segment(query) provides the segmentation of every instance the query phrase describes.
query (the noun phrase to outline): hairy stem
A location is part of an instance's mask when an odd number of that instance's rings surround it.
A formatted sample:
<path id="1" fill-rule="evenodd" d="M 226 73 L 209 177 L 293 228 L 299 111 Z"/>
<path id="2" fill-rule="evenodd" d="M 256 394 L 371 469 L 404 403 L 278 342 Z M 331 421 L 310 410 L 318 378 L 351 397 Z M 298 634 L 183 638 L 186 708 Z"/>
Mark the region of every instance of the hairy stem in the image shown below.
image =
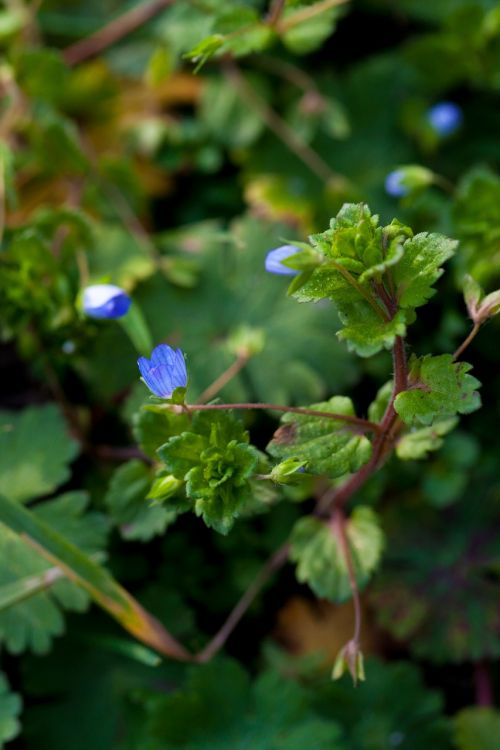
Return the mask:
<path id="1" fill-rule="evenodd" d="M 140 27 L 174 2 L 174 0 L 150 0 L 139 5 L 124 13 L 93 34 L 71 45 L 64 50 L 64 61 L 71 66 L 76 65 L 100 53 Z"/>
<path id="2" fill-rule="evenodd" d="M 373 432 L 378 432 L 380 428 L 378 424 L 352 415 L 347 415 L 305 408 L 287 406 L 265 403 L 257 403 L 248 402 L 244 403 L 212 404 L 190 404 L 185 407 L 187 412 L 198 411 L 240 409 L 256 409 L 295 413 L 310 416 L 331 419 L 344 422 L 355 425 L 363 430 Z M 166 408 L 178 408 L 180 406 L 167 404 Z"/>
<path id="3" fill-rule="evenodd" d="M 355 620 L 353 638 L 354 643 L 358 645 L 360 641 L 362 618 L 360 596 L 355 574 L 352 556 L 346 531 L 346 519 L 343 510 L 337 507 L 334 512 L 331 523 L 331 527 L 339 542 L 340 548 L 345 561 L 349 579 L 350 586 L 352 594 Z"/>
<path id="4" fill-rule="evenodd" d="M 202 392 L 197 401 L 197 404 L 203 404 L 211 399 L 244 368 L 249 360 L 248 354 L 240 354 L 234 362 L 210 385 Z"/>
<path id="5" fill-rule="evenodd" d="M 475 322 L 470 332 L 466 338 L 456 350 L 453 355 L 454 360 L 458 359 L 465 350 L 476 336 L 481 326 L 481 322 Z"/>
<path id="6" fill-rule="evenodd" d="M 407 362 L 403 337 L 397 337 L 393 349 L 394 383 L 393 392 L 382 421 L 377 426 L 377 431 L 370 460 L 339 488 L 331 488 L 325 492 L 318 502 L 317 515 L 330 515 L 332 504 L 337 509 L 342 509 L 355 494 L 363 487 L 366 482 L 382 465 L 394 447 L 394 438 L 393 433 L 397 419 L 397 415 L 394 409 L 394 401 L 398 393 L 407 388 Z"/>
<path id="7" fill-rule="evenodd" d="M 223 646 L 232 632 L 269 578 L 285 564 L 288 556 L 289 544 L 284 544 L 271 556 L 259 572 L 257 576 L 238 602 L 221 628 L 202 651 L 195 656 L 195 661 L 202 662 L 209 661 Z"/>

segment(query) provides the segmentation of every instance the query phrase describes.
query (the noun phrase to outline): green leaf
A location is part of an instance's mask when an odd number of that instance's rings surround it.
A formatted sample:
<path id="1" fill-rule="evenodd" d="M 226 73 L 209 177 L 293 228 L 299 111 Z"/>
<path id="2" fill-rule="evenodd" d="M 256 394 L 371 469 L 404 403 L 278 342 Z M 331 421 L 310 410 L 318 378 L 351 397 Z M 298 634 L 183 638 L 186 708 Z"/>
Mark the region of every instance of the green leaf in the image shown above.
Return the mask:
<path id="1" fill-rule="evenodd" d="M 294 55 L 307 54 L 315 50 L 333 33 L 338 19 L 342 12 L 341 8 L 330 7 L 321 0 L 315 3 L 306 3 L 294 4 L 293 7 L 286 8 L 282 18 L 282 24 L 286 30 L 280 35 L 284 44 Z M 301 20 L 302 11 L 307 11 L 308 16 Z"/>
<path id="2" fill-rule="evenodd" d="M 172 637 L 150 614 L 145 611 L 131 595 L 117 583 L 107 571 L 95 562 L 76 545 L 69 541 L 34 513 L 0 495 L 0 524 L 4 524 L 7 530 L 6 538 L 12 539 L 34 549 L 39 556 L 61 569 L 70 581 L 79 585 L 84 590 L 79 592 L 81 602 L 84 591 L 132 634 L 146 644 L 166 655 L 184 658 L 187 652 Z M 56 632 L 61 632 L 60 615 L 56 609 L 56 616 L 52 610 L 49 627 Z M 13 643 L 15 652 L 19 650 L 20 640 L 24 641 L 25 635 L 24 631 L 16 630 Z M 36 650 L 45 651 L 48 644 L 45 637 Z M 64 585 L 65 595 L 60 597 L 67 603 L 68 591 Z M 53 507 L 48 509 L 49 519 L 54 514 Z M 57 585 L 61 588 L 67 581 L 60 581 Z M 66 528 L 67 519 L 63 521 Z M 73 590 L 71 596 L 75 596 Z"/>
<path id="3" fill-rule="evenodd" d="M 368 419 L 377 423 L 381 421 L 385 413 L 391 398 L 393 390 L 393 382 L 392 380 L 385 383 L 378 391 L 375 399 L 370 405 L 368 409 Z"/>
<path id="4" fill-rule="evenodd" d="M 399 307 L 404 308 L 415 308 L 424 304 L 436 291 L 431 287 L 443 273 L 442 264 L 447 260 L 452 257 L 457 246 L 458 242 L 436 233 L 430 234 L 425 232 L 416 235 L 404 243 L 404 254 L 393 270 L 394 279 L 397 289 Z"/>
<path id="5" fill-rule="evenodd" d="M 396 220 L 385 227 L 378 226 L 378 216 L 372 215 L 367 205 L 361 204 L 344 204 L 336 217 L 331 220 L 330 229 L 320 234 L 312 235 L 310 241 L 319 259 L 316 269 L 293 281 L 293 296 L 300 301 L 311 301 L 329 297 L 334 303 L 345 327 L 338 332 L 339 338 L 346 340 L 349 346 L 361 356 L 370 356 L 383 348 L 392 348 L 396 336 L 405 335 L 406 315 L 401 311 L 397 311 L 391 316 L 374 293 L 373 282 L 381 283 L 385 274 L 399 263 L 403 257 L 405 242 L 412 234 L 411 230 Z"/>
<path id="6" fill-rule="evenodd" d="M 366 682 L 356 690 L 350 684 L 334 681 L 321 681 L 316 689 L 314 703 L 321 716 L 334 718 L 341 724 L 347 747 L 351 750 L 387 750 L 398 747 L 407 750 L 450 750 L 448 720 L 443 713 L 443 699 L 438 692 L 430 689 L 425 683 L 422 675 L 415 665 L 404 661 L 392 661 L 386 664 L 372 657 L 366 661 Z"/>
<path id="7" fill-rule="evenodd" d="M 84 611 L 88 606 L 89 598 L 85 591 L 68 581 L 53 576 L 53 583 L 47 591 L 34 589 L 30 597 L 10 608 L 0 611 L 0 640 L 10 652 L 15 653 L 30 649 L 37 653 L 45 653 L 49 650 L 53 637 L 61 634 L 64 630 L 63 610 Z M 106 541 L 108 525 L 103 515 L 94 512 L 85 514 L 89 496 L 80 492 L 71 492 L 40 505 L 33 512 L 36 517 L 63 535 L 89 555 L 102 551 Z M 3 589 L 29 577 L 42 575 L 51 565 L 14 533 L 0 524 L 0 555 L 3 561 L 0 571 L 0 585 Z"/>
<path id="8" fill-rule="evenodd" d="M 21 729 L 18 717 L 21 711 L 22 703 L 20 696 L 10 691 L 7 679 L 4 674 L 0 671 L 0 748 L 4 748 L 4 743 L 12 739 L 18 735 Z"/>
<path id="9" fill-rule="evenodd" d="M 195 72 L 198 72 L 205 63 L 218 52 L 223 47 L 225 40 L 224 36 L 220 34 L 214 34 L 202 40 L 184 55 L 186 58 L 196 63 Z"/>
<path id="10" fill-rule="evenodd" d="M 432 426 L 419 429 L 413 430 L 402 436 L 399 440 L 396 446 L 396 453 L 399 458 L 403 460 L 414 460 L 427 458 L 430 452 L 438 450 L 443 445 L 443 437 L 451 431 L 458 423 L 458 419 L 454 417 L 451 418 L 436 420 Z"/>
<path id="11" fill-rule="evenodd" d="M 350 350 L 356 352 L 359 356 L 366 357 L 372 356 L 383 348 L 388 349 L 393 348 L 396 336 L 404 336 L 406 332 L 405 315 L 401 310 L 389 321 L 381 321 L 374 313 L 373 308 L 364 302 L 358 302 L 350 305 L 346 304 L 339 308 L 339 316 L 345 327 L 337 333 L 339 340 L 345 340 Z"/>
<path id="12" fill-rule="evenodd" d="M 185 414 L 175 414 L 173 410 L 160 407 L 146 405 L 137 412 L 133 417 L 133 433 L 141 448 L 147 456 L 155 460 L 158 459 L 157 451 L 169 438 L 186 430 L 189 424 L 189 417 Z"/>
<path id="13" fill-rule="evenodd" d="M 105 498 L 105 502 L 113 521 L 119 525 L 121 535 L 125 539 L 148 541 L 156 535 L 163 534 L 166 528 L 174 522 L 178 514 L 175 509 L 166 507 L 147 499 L 153 481 L 154 475 L 149 467 L 139 460 L 132 460 L 121 466 L 115 471 Z"/>
<path id="14" fill-rule="evenodd" d="M 0 412 L 0 492 L 14 500 L 22 502 L 50 493 L 69 478 L 69 465 L 78 453 L 78 444 L 71 437 L 65 422 L 57 407 L 51 404 L 44 406 L 32 406 L 20 412 Z"/>
<path id="15" fill-rule="evenodd" d="M 226 534 L 244 507 L 245 501 L 250 499 L 250 486 L 249 481 L 256 469 L 259 459 L 256 449 L 248 444 L 248 435 L 244 429 L 242 423 L 231 414 L 226 412 L 201 412 L 195 412 L 189 432 L 171 438 L 158 451 L 168 470 L 175 478 L 186 481 L 186 493 L 196 514 L 202 517 L 207 525 L 221 533 Z"/>
<path id="16" fill-rule="evenodd" d="M 144 738 L 151 740 L 144 745 L 150 750 L 173 750 L 181 747 L 187 750 L 245 750 L 250 747 L 256 750 L 302 750 L 306 747 L 316 750 L 343 750 L 345 746 L 341 740 L 337 722 L 328 717 L 321 717 L 314 711 L 312 696 L 307 688 L 276 672 L 265 672 L 252 685 L 246 672 L 235 662 L 219 659 L 209 664 L 189 669 L 185 685 L 168 695 L 154 694 L 143 697 L 149 718 L 144 727 Z"/>
<path id="17" fill-rule="evenodd" d="M 308 583 L 317 596 L 340 602 L 350 598 L 351 592 L 347 563 L 334 527 L 316 518 L 309 516 L 299 520 L 292 531 L 290 557 L 292 561 L 297 563 L 296 576 L 301 583 Z M 375 513 L 370 507 L 360 506 L 355 509 L 346 523 L 346 534 L 351 553 L 355 575 L 359 588 L 363 587 L 380 562 L 383 546 L 383 535 Z"/>
<path id="18" fill-rule="evenodd" d="M 476 390 L 480 385 L 479 381 L 467 373 L 473 368 L 470 364 L 463 362 L 454 363 L 452 355 L 445 354 L 434 357 L 429 355 L 419 358 L 412 356 L 409 365 L 409 381 L 411 388 L 398 394 L 394 403 L 395 410 L 404 422 L 411 424 L 419 424 L 429 425 L 437 418 L 469 413 L 481 407 L 480 397 Z"/>
<path id="19" fill-rule="evenodd" d="M 267 447 L 267 451 L 274 457 L 282 459 L 293 458 L 307 461 L 307 471 L 320 474 L 326 474 L 331 477 L 338 477 L 356 471 L 369 460 L 371 453 L 371 442 L 363 435 L 357 434 L 355 427 L 339 420 L 288 413 L 281 418 L 282 424 Z M 353 416 L 355 414 L 352 402 L 349 398 L 337 396 L 326 402 L 310 405 L 310 409 Z"/>
<path id="20" fill-rule="evenodd" d="M 471 707 L 461 711 L 454 717 L 455 733 L 455 742 L 457 750 L 496 750 L 500 733 L 500 711 L 493 708 L 481 707 Z"/>
<path id="21" fill-rule="evenodd" d="M 405 504 L 403 497 L 398 520 L 398 534 L 393 536 L 384 559 L 384 566 L 370 592 L 378 622 L 394 638 L 405 645 L 416 658 L 443 664 L 493 660 L 500 656 L 500 638 L 496 624 L 498 620 L 498 591 L 497 574 L 500 555 L 500 540 L 496 532 L 499 522 L 498 507 L 491 503 L 476 502 L 478 498 L 487 496 L 493 474 L 485 481 L 478 481 L 478 473 L 469 468 L 470 485 L 463 493 L 462 501 L 438 513 L 415 501 L 418 477 L 412 483 L 411 496 Z"/>

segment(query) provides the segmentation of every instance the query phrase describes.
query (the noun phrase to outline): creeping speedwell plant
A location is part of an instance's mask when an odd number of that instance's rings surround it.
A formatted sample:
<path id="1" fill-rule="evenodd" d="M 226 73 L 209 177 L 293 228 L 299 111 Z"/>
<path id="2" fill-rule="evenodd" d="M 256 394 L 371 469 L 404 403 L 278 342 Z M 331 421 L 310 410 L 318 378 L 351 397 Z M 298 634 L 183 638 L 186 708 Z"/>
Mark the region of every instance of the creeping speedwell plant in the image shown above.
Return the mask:
<path id="1" fill-rule="evenodd" d="M 289 498 L 284 486 L 294 484 L 297 499 L 315 498 L 312 512 L 304 514 L 289 531 L 289 540 L 276 554 L 272 564 L 282 563 L 287 557 L 296 565 L 297 580 L 308 584 L 316 595 L 338 603 L 352 597 L 354 604 L 354 634 L 339 654 L 332 674 L 338 678 L 347 668 L 355 682 L 364 677 L 361 637 L 361 610 L 359 594 L 378 567 L 384 548 L 384 534 L 375 508 L 359 502 L 359 493 L 394 453 L 401 461 L 424 458 L 441 446 L 446 435 L 457 425 L 458 417 L 480 408 L 479 384 L 461 355 L 483 321 L 498 310 L 496 298 L 486 305 L 481 289 L 468 278 L 465 291 L 475 327 L 455 353 L 433 352 L 420 356 L 412 352 L 408 337 L 419 310 L 434 294 L 445 263 L 454 253 L 457 242 L 439 233 L 415 233 L 396 219 L 384 227 L 363 203 L 344 205 L 325 232 L 311 236 L 308 243 L 286 245 L 270 251 L 265 260 L 265 271 L 293 277 L 287 293 L 301 303 L 331 300 L 342 324 L 336 336 L 363 359 L 385 350 L 392 354 L 392 368 L 387 360 L 387 382 L 374 395 L 366 416 L 358 416 L 351 398 L 336 394 L 322 402 L 296 407 L 265 403 L 190 403 L 186 398 L 187 373 L 183 353 L 163 344 L 155 348 L 150 359 L 139 358 L 140 375 L 155 397 L 137 418 L 142 445 L 147 443 L 155 458 L 149 497 L 176 515 L 191 510 L 211 528 L 226 535 L 239 518 L 267 511 L 275 502 Z M 270 440 L 265 453 L 255 447 L 238 412 L 255 409 L 283 411 L 282 423 Z M 222 374 L 217 382 L 221 388 L 237 370 Z M 206 390 L 215 397 L 218 388 Z"/>

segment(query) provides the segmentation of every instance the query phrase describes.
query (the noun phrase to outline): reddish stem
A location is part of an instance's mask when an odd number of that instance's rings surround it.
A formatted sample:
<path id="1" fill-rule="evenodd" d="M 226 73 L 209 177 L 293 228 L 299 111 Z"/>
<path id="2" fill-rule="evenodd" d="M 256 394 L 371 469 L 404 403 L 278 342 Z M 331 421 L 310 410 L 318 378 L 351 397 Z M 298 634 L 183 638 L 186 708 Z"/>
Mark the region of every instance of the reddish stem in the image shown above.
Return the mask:
<path id="1" fill-rule="evenodd" d="M 315 417 L 331 419 L 344 422 L 355 425 L 365 431 L 376 432 L 380 431 L 380 426 L 376 423 L 351 415 L 346 415 L 335 413 L 299 407 L 295 407 L 264 403 L 244 402 L 246 403 L 210 404 L 187 404 L 185 408 L 187 412 L 198 411 L 240 409 L 252 409 L 277 411 L 295 413 Z"/>
<path id="2" fill-rule="evenodd" d="M 479 661 L 474 663 L 474 681 L 475 689 L 476 705 L 486 707 L 490 707 L 494 706 L 494 699 L 490 673 L 488 663 L 485 661 Z"/>

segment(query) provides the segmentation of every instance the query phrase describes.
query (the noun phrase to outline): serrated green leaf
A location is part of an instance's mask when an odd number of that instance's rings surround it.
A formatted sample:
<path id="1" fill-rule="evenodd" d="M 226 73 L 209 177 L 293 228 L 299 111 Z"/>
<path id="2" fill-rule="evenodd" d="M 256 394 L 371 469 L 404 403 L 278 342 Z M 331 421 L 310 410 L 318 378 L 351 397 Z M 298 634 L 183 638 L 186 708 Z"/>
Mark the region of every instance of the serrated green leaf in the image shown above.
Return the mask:
<path id="1" fill-rule="evenodd" d="M 10 691 L 7 679 L 4 674 L 0 671 L 0 748 L 4 748 L 4 743 L 12 739 L 18 735 L 20 731 L 19 713 L 21 713 L 22 703 L 20 696 Z"/>
<path id="2" fill-rule="evenodd" d="M 399 458 L 403 460 L 414 460 L 427 458 L 430 452 L 438 450 L 442 445 L 444 436 L 454 429 L 458 422 L 458 418 L 453 418 L 436 420 L 432 426 L 411 431 L 401 437 L 396 446 L 396 453 Z"/>
<path id="3" fill-rule="evenodd" d="M 384 322 L 378 317 L 367 303 L 362 301 L 351 305 L 345 305 L 339 306 L 339 317 L 345 326 L 336 334 L 340 340 L 345 340 L 350 350 L 356 352 L 359 356 L 366 357 L 371 356 L 384 348 L 389 349 L 393 347 L 396 337 L 405 335 L 406 331 L 405 321 L 406 317 L 403 311 L 397 312 L 391 320 Z"/>
<path id="4" fill-rule="evenodd" d="M 442 264 L 447 260 L 452 257 L 459 242 L 450 239 L 440 234 L 430 234 L 425 232 L 416 235 L 404 243 L 404 254 L 392 271 L 397 290 L 398 302 L 401 308 L 415 308 L 425 304 L 434 293 L 433 285 L 443 273 Z"/>
<path id="5" fill-rule="evenodd" d="M 170 409 L 146 405 L 135 414 L 132 419 L 133 425 L 133 434 L 139 445 L 146 455 L 155 460 L 158 459 L 157 449 L 162 445 L 171 437 L 180 433 L 186 430 L 189 424 L 189 417 L 185 414 L 176 414 Z"/>
<path id="6" fill-rule="evenodd" d="M 500 711 L 493 708 L 481 707 L 471 707 L 461 711 L 454 717 L 455 735 L 455 742 L 457 750 L 496 750 L 500 733 Z"/>
<path id="7" fill-rule="evenodd" d="M 259 456 L 255 448 L 248 444 L 248 435 L 241 422 L 230 413 L 219 411 L 201 411 L 194 414 L 190 430 L 172 438 L 157 451 L 170 473 L 178 479 L 186 481 L 186 492 L 196 514 L 202 517 L 206 525 L 226 535 L 240 513 L 250 493 L 250 480 L 259 462 Z"/>
<path id="8" fill-rule="evenodd" d="M 393 392 L 393 382 L 392 380 L 385 383 L 378 391 L 374 400 L 370 405 L 368 409 L 368 419 L 377 423 L 381 421 L 385 413 Z"/>
<path id="9" fill-rule="evenodd" d="M 394 403 L 394 408 L 403 421 L 409 424 L 419 424 L 429 425 L 437 418 L 469 413 L 479 408 L 481 403 L 477 389 L 480 385 L 479 381 L 467 373 L 473 368 L 470 364 L 463 362 L 454 362 L 452 355 L 445 354 L 434 357 L 429 355 L 419 358 L 412 356 L 409 367 L 409 381 L 411 388 L 398 394 Z"/>
<path id="10" fill-rule="evenodd" d="M 146 696 L 146 706 L 149 716 L 144 735 L 155 740 L 146 746 L 152 750 L 173 750 L 182 746 L 186 750 L 245 750 L 250 747 L 259 750 L 301 750 L 306 747 L 316 750 L 343 750 L 338 724 L 329 717 L 321 717 L 314 711 L 312 696 L 305 687 L 277 673 L 265 672 L 252 685 L 244 669 L 235 662 L 219 659 L 210 664 L 190 670 L 185 685 L 169 695 Z"/>
<path id="11" fill-rule="evenodd" d="M 148 541 L 156 535 L 163 533 L 168 526 L 174 522 L 178 514 L 174 508 L 169 508 L 147 499 L 154 479 L 154 474 L 149 467 L 139 460 L 132 460 L 118 468 L 113 475 L 105 500 L 106 505 L 113 521 L 119 525 L 120 532 L 124 539 L 133 539 L 143 541 Z"/>
<path id="12" fill-rule="evenodd" d="M 19 653 L 29 648 L 36 653 L 46 653 L 49 649 L 53 638 L 64 631 L 63 610 L 84 611 L 88 606 L 89 598 L 84 590 L 67 580 L 56 579 L 48 591 L 37 591 L 30 597 L 10 608 L 0 611 L 0 640 L 11 653 Z M 85 513 L 89 496 L 80 492 L 71 492 L 40 505 L 32 512 L 40 519 L 65 536 L 89 555 L 102 551 L 107 537 L 108 524 L 104 516 L 96 512 Z M 0 524 L 0 554 L 4 562 L 0 568 L 0 585 L 4 586 L 15 583 L 21 578 L 39 575 L 50 568 L 50 564 L 9 529 Z"/>
<path id="13" fill-rule="evenodd" d="M 291 560 L 297 563 L 296 575 L 299 581 L 308 584 L 318 596 L 341 602 L 352 596 L 347 565 L 340 543 L 333 526 L 309 515 L 299 520 L 292 531 L 290 555 Z M 350 548 L 355 575 L 359 587 L 363 587 L 379 563 L 383 547 L 383 534 L 378 523 L 378 518 L 370 507 L 360 506 L 355 509 L 346 523 L 346 535 Z"/>
<path id="14" fill-rule="evenodd" d="M 286 8 L 283 17 L 282 24 L 286 30 L 280 35 L 284 44 L 293 54 L 306 54 L 315 50 L 332 34 L 342 10 L 335 7 L 328 7 L 328 3 L 320 1 L 315 3 L 294 5 L 294 7 Z M 306 9 L 309 17 L 301 18 L 301 13 Z"/>
<path id="15" fill-rule="evenodd" d="M 0 492 L 16 501 L 23 502 L 52 492 L 69 477 L 69 464 L 78 453 L 78 444 L 71 437 L 64 420 L 57 407 L 50 404 L 45 406 L 30 407 L 20 412 L 0 412 Z"/>
<path id="16" fill-rule="evenodd" d="M 340 420 L 287 413 L 281 419 L 282 424 L 267 447 L 267 451 L 273 456 L 281 459 L 296 458 L 307 461 L 307 472 L 326 474 L 331 477 L 336 477 L 356 471 L 369 460 L 371 453 L 371 442 L 363 435 L 358 434 L 351 426 Z M 310 409 L 354 416 L 354 408 L 351 400 L 346 397 L 332 397 L 329 401 L 311 405 Z"/>

